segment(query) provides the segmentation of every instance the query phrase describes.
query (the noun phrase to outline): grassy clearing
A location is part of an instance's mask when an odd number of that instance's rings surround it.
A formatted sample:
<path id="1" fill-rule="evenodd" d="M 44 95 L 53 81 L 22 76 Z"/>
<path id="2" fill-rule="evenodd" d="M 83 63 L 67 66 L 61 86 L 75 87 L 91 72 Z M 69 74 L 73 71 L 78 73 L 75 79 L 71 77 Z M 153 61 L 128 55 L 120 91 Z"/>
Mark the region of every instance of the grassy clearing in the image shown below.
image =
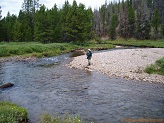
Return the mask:
<path id="1" fill-rule="evenodd" d="M 45 44 L 34 42 L 16 42 L 6 43 L 2 42 L 1 44 L 0 42 L 0 57 L 14 56 L 17 55 L 28 55 L 38 57 L 44 57 L 55 56 L 60 54 L 69 52 L 76 49 L 85 49 L 89 48 L 94 49 L 107 49 L 114 48 L 114 46 L 110 44 L 101 44 L 89 43 L 77 45 L 78 44 L 66 43 L 55 43 Z"/>
<path id="2" fill-rule="evenodd" d="M 41 116 L 41 122 L 39 123 L 83 123 L 79 116 L 77 117 L 73 117 L 75 116 L 69 115 L 67 114 L 61 117 L 58 116 L 55 118 L 47 114 L 43 114 L 45 115 Z"/>
<path id="3" fill-rule="evenodd" d="M 149 66 L 145 69 L 145 73 L 146 72 L 150 74 L 154 74 L 153 73 L 157 74 L 164 75 L 164 57 L 162 57 L 162 58 L 156 61 L 155 64 L 153 64 Z"/>
<path id="4" fill-rule="evenodd" d="M 0 102 L 0 123 L 17 123 L 22 122 L 26 123 L 28 120 L 28 114 L 26 109 L 22 108 L 15 104 L 8 102 Z"/>
<path id="5" fill-rule="evenodd" d="M 159 48 L 164 48 L 164 39 L 158 40 L 154 41 L 156 40 L 140 40 L 132 39 L 126 40 L 122 39 L 118 39 L 118 40 L 111 41 L 109 40 L 103 41 L 106 43 L 112 44 L 115 45 L 130 46 L 140 47 L 144 47 Z"/>

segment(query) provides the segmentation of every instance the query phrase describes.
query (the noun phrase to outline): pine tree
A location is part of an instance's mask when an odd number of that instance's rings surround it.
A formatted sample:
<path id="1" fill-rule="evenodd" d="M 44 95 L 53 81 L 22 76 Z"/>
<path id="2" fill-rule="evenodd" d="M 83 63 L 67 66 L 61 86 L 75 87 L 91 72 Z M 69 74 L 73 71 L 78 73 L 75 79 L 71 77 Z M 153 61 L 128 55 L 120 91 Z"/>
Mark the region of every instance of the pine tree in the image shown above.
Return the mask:
<path id="1" fill-rule="evenodd" d="M 158 37 L 159 32 L 158 28 L 159 28 L 161 22 L 159 13 L 158 9 L 155 9 L 152 22 L 152 26 L 154 27 L 154 38 L 157 39 Z"/>
<path id="2" fill-rule="evenodd" d="M 51 40 L 52 38 L 51 42 L 60 42 L 61 40 L 61 21 L 60 23 L 61 19 L 61 14 L 58 8 L 57 7 L 56 3 L 52 9 L 48 11 L 48 20 L 50 21 L 49 30 L 53 30 L 51 31 L 52 33 L 50 34 Z"/>
<path id="3" fill-rule="evenodd" d="M 61 13 L 61 32 L 62 36 L 61 34 L 62 42 L 70 42 L 70 41 L 69 37 L 67 33 L 68 33 L 70 20 L 69 15 L 70 10 L 71 6 L 68 1 L 65 1 L 65 3 L 62 8 Z"/>
<path id="4" fill-rule="evenodd" d="M 53 34 L 52 25 L 50 24 L 50 20 L 48 16 L 48 11 L 46 11 L 46 7 L 43 5 L 39 8 L 41 9 L 37 11 L 36 14 L 36 20 L 35 31 L 34 35 L 35 33 L 35 41 L 41 42 L 44 43 L 48 43 L 52 42 L 53 39 L 52 34 Z"/>
<path id="5" fill-rule="evenodd" d="M 129 38 L 132 38 L 134 36 L 135 28 L 135 12 L 132 6 L 132 0 L 130 0 L 128 4 L 128 24 L 129 30 L 128 28 L 129 32 L 128 31 L 129 34 Z"/>
<path id="6" fill-rule="evenodd" d="M 24 14 L 24 19 L 27 21 L 24 21 L 26 27 L 24 28 L 28 30 L 26 30 L 24 35 L 27 36 L 23 39 L 26 41 L 32 41 L 34 40 L 34 36 L 35 20 L 36 11 L 39 7 L 39 0 L 24 0 L 23 4 L 22 5 L 22 11 Z"/>
<path id="7" fill-rule="evenodd" d="M 122 0 L 122 6 L 120 10 L 119 17 L 119 35 L 124 38 L 127 39 L 128 39 L 129 35 L 129 31 L 128 28 L 129 30 L 128 17 L 128 9 L 127 4 L 124 3 L 124 0 Z"/>
<path id="8" fill-rule="evenodd" d="M 151 26 L 150 25 L 150 17 L 149 12 L 146 1 L 140 1 L 138 2 L 137 15 L 137 25 L 135 37 L 138 39 L 142 39 L 141 40 L 145 39 L 149 39 L 150 37 Z"/>
<path id="9" fill-rule="evenodd" d="M 146 19 L 145 24 L 145 32 L 144 39 L 150 39 L 151 35 L 150 36 L 151 29 L 151 25 L 148 19 L 147 21 Z"/>
<path id="10" fill-rule="evenodd" d="M 162 24 L 161 29 L 161 33 L 164 39 L 164 24 Z"/>
<path id="11" fill-rule="evenodd" d="M 160 16 L 161 22 L 159 23 L 161 23 L 160 27 L 162 36 L 164 37 L 164 0 L 155 0 L 153 1 L 154 3 L 154 8 L 158 9 L 159 14 Z"/>
<path id="12" fill-rule="evenodd" d="M 18 18 L 14 15 L 10 15 L 9 11 L 7 15 L 5 19 L 4 17 L 4 31 L 5 35 L 3 36 L 5 36 L 4 41 L 8 41 L 7 42 L 13 41 L 13 37 L 12 33 L 13 29 L 13 26 L 17 19 Z"/>
<path id="13" fill-rule="evenodd" d="M 1 9 L 1 5 L 0 8 L 0 21 L 2 16 L 1 14 L 2 10 Z"/>
<path id="14" fill-rule="evenodd" d="M 3 39 L 3 25 L 2 27 L 3 24 L 1 19 L 2 15 L 1 14 L 2 10 L 1 9 L 1 5 L 0 7 L 0 43 Z"/>
<path id="15" fill-rule="evenodd" d="M 4 23 L 4 19 L 0 20 L 0 42 L 3 41 L 5 41 L 4 36 L 5 38 L 5 32 Z"/>
<path id="16" fill-rule="evenodd" d="M 114 14 L 112 17 L 111 25 L 110 26 L 109 31 L 109 35 L 112 40 L 115 40 L 116 38 L 116 28 L 118 23 L 118 19 L 117 15 Z"/>
<path id="17" fill-rule="evenodd" d="M 105 4 L 101 6 L 100 10 L 100 14 L 101 18 L 99 19 L 101 19 L 102 29 L 102 36 L 106 36 L 107 34 L 107 28 L 106 30 L 107 24 L 107 19 L 106 21 L 107 15 L 106 16 L 107 10 L 107 3 L 105 3 Z"/>
<path id="18" fill-rule="evenodd" d="M 12 33 L 13 37 L 13 41 L 17 41 L 15 42 L 21 41 L 22 34 L 21 29 L 21 24 L 17 19 L 14 25 L 13 24 L 13 29 Z"/>
<path id="19" fill-rule="evenodd" d="M 95 9 L 93 15 L 94 20 L 93 18 L 94 22 L 93 26 L 94 25 L 93 27 L 95 34 L 94 38 L 97 39 L 97 37 L 101 37 L 102 33 L 101 28 L 101 24 L 100 15 L 99 11 Z"/>
<path id="20" fill-rule="evenodd" d="M 21 24 L 21 28 L 20 29 L 22 33 L 21 40 L 22 42 L 27 41 L 25 42 L 32 41 L 33 41 L 33 35 L 31 20 L 30 16 L 27 16 L 27 14 L 21 10 L 20 10 L 19 14 L 18 19 Z"/>
<path id="21" fill-rule="evenodd" d="M 74 0 L 72 6 L 67 2 L 65 2 L 65 4 L 62 10 L 62 18 L 61 16 L 62 24 L 62 38 L 64 42 L 71 42 L 78 43 L 80 40 L 80 42 L 84 42 L 84 41 L 89 39 L 91 37 L 90 35 L 92 27 L 92 10 L 90 9 L 86 10 L 85 7 L 85 5 L 81 4 L 78 6 L 75 0 Z"/>
<path id="22" fill-rule="evenodd" d="M 67 30 L 67 36 L 68 36 L 70 41 L 75 42 L 79 41 L 78 40 L 78 35 L 79 27 L 78 23 L 79 25 L 78 14 L 78 6 L 76 1 L 74 0 L 73 2 L 73 6 L 72 4 L 69 15 L 70 20 L 69 27 L 68 25 L 69 30 Z M 83 21 L 82 19 L 81 22 Z"/>

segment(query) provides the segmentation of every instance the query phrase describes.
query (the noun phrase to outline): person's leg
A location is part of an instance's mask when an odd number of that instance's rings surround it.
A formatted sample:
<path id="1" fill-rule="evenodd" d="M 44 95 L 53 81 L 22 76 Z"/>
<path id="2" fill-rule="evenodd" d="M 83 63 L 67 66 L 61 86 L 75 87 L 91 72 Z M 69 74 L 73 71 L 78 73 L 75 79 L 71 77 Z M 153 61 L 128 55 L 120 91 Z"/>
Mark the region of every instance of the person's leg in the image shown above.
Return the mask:
<path id="1" fill-rule="evenodd" d="M 89 58 L 88 61 L 88 65 L 91 65 L 91 62 Z"/>

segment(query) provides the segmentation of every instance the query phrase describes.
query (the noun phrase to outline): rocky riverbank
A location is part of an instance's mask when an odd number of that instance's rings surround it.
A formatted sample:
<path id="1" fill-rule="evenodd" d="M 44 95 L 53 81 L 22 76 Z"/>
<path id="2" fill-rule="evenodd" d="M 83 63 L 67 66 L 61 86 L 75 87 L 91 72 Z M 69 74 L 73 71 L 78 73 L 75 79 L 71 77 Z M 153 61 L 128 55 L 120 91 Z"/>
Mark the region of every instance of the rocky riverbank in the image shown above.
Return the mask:
<path id="1" fill-rule="evenodd" d="M 0 58 L 0 63 L 12 61 L 23 61 L 21 62 L 28 61 L 33 61 L 37 59 L 36 57 L 28 56 L 16 56 L 12 57 L 4 57 Z"/>
<path id="2" fill-rule="evenodd" d="M 154 62 L 164 56 L 164 48 L 138 48 L 136 49 L 127 49 L 115 50 L 106 52 L 98 53 L 94 53 L 91 62 L 93 63 L 89 66 L 87 66 L 87 60 L 85 55 L 79 56 L 74 58 L 73 60 L 68 66 L 72 68 L 76 68 L 90 70 L 96 70 L 108 75 L 111 77 L 121 77 L 130 80 L 135 80 L 144 81 L 155 82 L 164 83 L 164 76 L 155 74 L 148 74 L 144 72 L 144 70 L 148 65 L 156 63 Z"/>

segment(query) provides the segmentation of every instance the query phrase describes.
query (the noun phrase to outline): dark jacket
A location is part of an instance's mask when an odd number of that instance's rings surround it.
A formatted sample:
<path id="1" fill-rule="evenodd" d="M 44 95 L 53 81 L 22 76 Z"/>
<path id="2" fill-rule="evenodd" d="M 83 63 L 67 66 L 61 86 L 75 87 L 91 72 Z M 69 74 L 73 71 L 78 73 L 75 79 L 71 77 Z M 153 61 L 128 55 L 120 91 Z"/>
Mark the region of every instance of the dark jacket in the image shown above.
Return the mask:
<path id="1" fill-rule="evenodd" d="M 92 56 L 92 52 L 90 51 L 88 51 L 86 55 L 87 55 L 87 59 L 90 60 Z"/>

